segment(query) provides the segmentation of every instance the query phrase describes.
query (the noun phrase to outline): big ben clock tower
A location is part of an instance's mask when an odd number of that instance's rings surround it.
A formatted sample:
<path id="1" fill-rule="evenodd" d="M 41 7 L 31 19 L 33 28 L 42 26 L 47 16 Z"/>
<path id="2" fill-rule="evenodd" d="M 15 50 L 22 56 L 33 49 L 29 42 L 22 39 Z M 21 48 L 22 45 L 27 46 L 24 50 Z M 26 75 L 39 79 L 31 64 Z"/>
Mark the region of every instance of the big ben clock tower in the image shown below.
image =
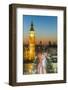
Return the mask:
<path id="1" fill-rule="evenodd" d="M 33 22 L 32 22 L 30 27 L 29 36 L 29 60 L 34 60 L 35 56 L 35 33 L 33 25 Z"/>
<path id="2" fill-rule="evenodd" d="M 28 47 L 25 47 L 24 52 L 24 58 L 26 62 L 24 64 L 24 73 L 28 74 L 32 74 L 33 72 L 32 71 L 34 70 L 32 70 L 34 66 L 33 67 L 33 62 L 35 59 L 35 32 L 33 24 L 33 21 L 30 26 L 29 33 L 29 40 Z M 27 61 L 28 63 L 29 64 L 26 63 Z"/>

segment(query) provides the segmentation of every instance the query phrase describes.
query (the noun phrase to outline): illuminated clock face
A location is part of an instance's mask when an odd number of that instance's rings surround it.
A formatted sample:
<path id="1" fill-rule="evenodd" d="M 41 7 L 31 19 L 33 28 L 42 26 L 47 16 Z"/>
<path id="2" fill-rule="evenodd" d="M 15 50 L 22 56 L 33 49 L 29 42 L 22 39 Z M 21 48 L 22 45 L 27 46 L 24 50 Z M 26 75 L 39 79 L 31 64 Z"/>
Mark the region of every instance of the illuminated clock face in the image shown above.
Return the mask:
<path id="1" fill-rule="evenodd" d="M 32 33 L 29 35 L 32 37 L 35 35 Z"/>

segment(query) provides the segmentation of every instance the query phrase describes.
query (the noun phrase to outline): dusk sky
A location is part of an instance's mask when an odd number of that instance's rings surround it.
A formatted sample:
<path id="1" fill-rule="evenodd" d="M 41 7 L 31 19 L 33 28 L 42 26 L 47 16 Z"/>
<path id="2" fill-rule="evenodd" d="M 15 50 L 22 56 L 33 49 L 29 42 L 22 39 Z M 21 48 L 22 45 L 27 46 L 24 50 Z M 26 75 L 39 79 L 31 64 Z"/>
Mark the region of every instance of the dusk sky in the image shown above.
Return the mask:
<path id="1" fill-rule="evenodd" d="M 39 43 L 41 41 L 46 44 L 50 41 L 52 42 L 56 42 L 57 40 L 57 16 L 38 16 L 28 15 L 24 15 L 23 18 L 23 27 L 24 37 L 24 41 L 25 43 L 28 42 L 29 37 L 29 33 L 31 22 L 33 22 L 35 32 L 36 42 L 37 43 Z"/>

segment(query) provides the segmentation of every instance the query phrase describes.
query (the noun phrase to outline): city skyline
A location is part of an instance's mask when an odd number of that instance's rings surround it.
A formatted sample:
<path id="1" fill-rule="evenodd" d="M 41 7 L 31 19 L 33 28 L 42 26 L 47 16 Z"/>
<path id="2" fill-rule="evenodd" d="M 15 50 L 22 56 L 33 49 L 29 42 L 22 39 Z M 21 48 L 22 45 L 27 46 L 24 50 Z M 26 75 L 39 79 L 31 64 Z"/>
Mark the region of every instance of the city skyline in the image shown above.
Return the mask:
<path id="1" fill-rule="evenodd" d="M 47 44 L 50 40 L 53 44 L 53 42 L 57 43 L 57 16 L 41 16 L 27 15 L 23 15 L 23 25 L 24 39 L 24 43 L 28 43 L 29 37 L 29 32 L 31 24 L 32 21 L 33 23 L 35 32 L 36 44 L 38 44 L 41 40 L 43 44 Z"/>

